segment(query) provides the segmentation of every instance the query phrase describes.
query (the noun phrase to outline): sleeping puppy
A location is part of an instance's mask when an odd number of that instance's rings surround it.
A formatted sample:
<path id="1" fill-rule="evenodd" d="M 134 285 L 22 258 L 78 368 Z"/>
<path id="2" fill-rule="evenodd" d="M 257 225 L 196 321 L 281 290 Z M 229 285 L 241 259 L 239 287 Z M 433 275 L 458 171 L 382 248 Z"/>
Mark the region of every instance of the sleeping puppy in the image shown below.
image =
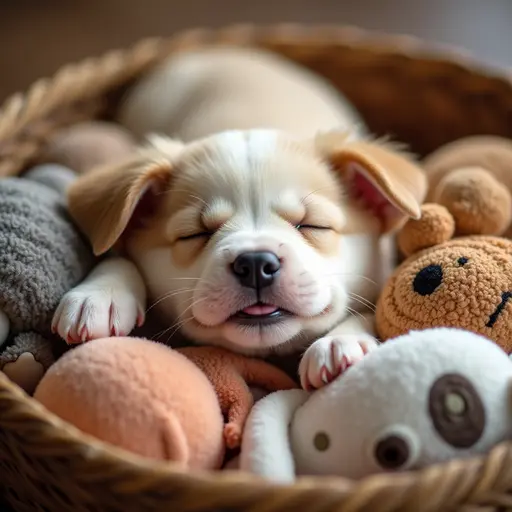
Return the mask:
<path id="1" fill-rule="evenodd" d="M 120 116 L 125 125 L 140 135 L 157 130 L 170 136 L 154 136 L 131 160 L 109 167 L 94 170 L 78 179 L 69 194 L 69 210 L 99 255 L 117 247 L 125 257 L 106 259 L 83 283 L 65 296 L 54 318 L 54 328 L 67 342 L 75 343 L 112 334 L 124 334 L 143 321 L 147 289 L 151 303 L 168 322 L 170 335 L 178 329 L 195 342 L 223 346 L 237 352 L 263 356 L 307 350 L 300 366 L 302 385 L 307 388 L 321 387 L 376 346 L 371 310 L 381 286 L 394 265 L 391 234 L 407 217 L 418 218 L 427 186 L 423 172 L 409 156 L 391 145 L 369 139 L 349 104 L 318 77 L 276 56 L 247 50 L 217 49 L 185 54 L 172 59 L 135 88 L 127 100 Z"/>

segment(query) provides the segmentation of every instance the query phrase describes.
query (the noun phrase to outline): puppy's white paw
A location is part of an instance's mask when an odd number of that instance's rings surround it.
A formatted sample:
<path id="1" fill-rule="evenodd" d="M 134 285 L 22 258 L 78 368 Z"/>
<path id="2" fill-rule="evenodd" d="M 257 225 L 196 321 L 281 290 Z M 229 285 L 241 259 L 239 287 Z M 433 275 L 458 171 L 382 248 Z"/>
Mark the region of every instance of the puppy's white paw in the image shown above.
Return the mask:
<path id="1" fill-rule="evenodd" d="M 312 344 L 306 351 L 299 365 L 299 373 L 302 387 L 306 390 L 318 389 L 331 382 L 345 371 L 351 366 L 360 360 L 369 352 L 378 346 L 377 340 L 369 334 L 362 333 L 360 334 L 344 334 L 328 336 L 321 338 Z"/>
<path id="2" fill-rule="evenodd" d="M 144 320 L 144 307 L 138 297 L 123 288 L 107 287 L 101 287 L 83 284 L 67 293 L 61 301 L 55 313 L 52 324 L 52 331 L 57 333 L 70 345 L 104 337 L 128 335 L 136 325 L 141 326 Z"/>

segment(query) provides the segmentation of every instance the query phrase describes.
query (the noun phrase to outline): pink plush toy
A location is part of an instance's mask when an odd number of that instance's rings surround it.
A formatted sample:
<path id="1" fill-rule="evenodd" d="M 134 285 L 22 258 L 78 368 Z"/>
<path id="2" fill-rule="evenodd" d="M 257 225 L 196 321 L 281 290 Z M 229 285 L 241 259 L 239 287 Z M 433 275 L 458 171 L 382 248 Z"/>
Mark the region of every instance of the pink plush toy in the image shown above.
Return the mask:
<path id="1" fill-rule="evenodd" d="M 239 447 L 245 420 L 254 402 L 247 383 L 265 388 L 269 391 L 297 387 L 288 376 L 273 366 L 258 360 L 232 354 L 220 348 L 198 347 L 173 350 L 164 345 L 138 338 L 108 338 L 90 342 L 68 352 L 50 368 L 40 383 L 34 395 L 47 409 L 84 432 L 104 441 L 150 458 L 175 461 L 190 469 L 216 469 L 221 467 L 226 449 Z"/>

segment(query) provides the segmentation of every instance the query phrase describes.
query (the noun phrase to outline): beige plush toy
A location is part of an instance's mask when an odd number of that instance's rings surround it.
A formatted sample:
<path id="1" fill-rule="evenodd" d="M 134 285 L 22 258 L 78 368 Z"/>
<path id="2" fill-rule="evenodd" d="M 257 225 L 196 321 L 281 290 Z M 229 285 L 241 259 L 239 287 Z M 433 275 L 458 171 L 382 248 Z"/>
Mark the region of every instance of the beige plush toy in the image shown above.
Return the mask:
<path id="1" fill-rule="evenodd" d="M 510 236 L 512 232 L 512 140 L 493 136 L 472 136 L 455 141 L 440 148 L 425 159 L 424 164 L 429 180 L 429 191 L 426 201 L 444 205 L 456 220 L 457 234 L 464 235 L 478 233 Z"/>
<path id="2" fill-rule="evenodd" d="M 77 124 L 58 131 L 49 141 L 43 153 L 42 161 L 61 164 L 80 174 L 96 166 L 123 159 L 132 152 L 136 150 L 136 140 L 127 130 L 116 124 L 103 121 L 91 121 Z"/>

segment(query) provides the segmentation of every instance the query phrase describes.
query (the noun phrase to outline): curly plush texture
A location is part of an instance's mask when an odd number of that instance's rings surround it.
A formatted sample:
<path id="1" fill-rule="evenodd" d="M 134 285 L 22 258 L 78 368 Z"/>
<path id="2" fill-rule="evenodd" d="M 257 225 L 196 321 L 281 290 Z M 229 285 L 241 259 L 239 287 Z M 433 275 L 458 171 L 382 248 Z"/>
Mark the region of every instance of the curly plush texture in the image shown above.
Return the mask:
<path id="1" fill-rule="evenodd" d="M 427 204 L 422 206 L 422 214 L 421 219 L 416 220 L 412 219 L 405 224 L 398 234 L 397 239 L 398 245 L 403 254 L 408 256 L 420 250 L 442 243 L 451 239 L 455 231 L 455 220 L 445 207 L 437 204 Z"/>
<path id="2" fill-rule="evenodd" d="M 6 178 L 0 181 L 0 307 L 9 319 L 12 333 L 33 331 L 44 334 L 48 333 L 53 313 L 63 295 L 82 280 L 92 267 L 95 260 L 88 243 L 78 231 L 67 214 L 64 195 L 48 185 L 48 167 L 37 168 L 27 176 L 35 179 Z M 57 166 L 50 166 L 56 171 L 54 184 L 65 186 L 66 180 L 73 180 L 73 172 Z M 35 181 L 39 177 L 43 182 Z"/>
<path id="3" fill-rule="evenodd" d="M 434 327 L 453 327 L 466 329 L 485 336 L 494 341 L 508 353 L 512 352 L 512 310 L 507 304 L 512 298 L 512 241 L 497 237 L 475 236 L 458 238 L 424 250 L 409 257 L 395 271 L 385 286 L 377 304 L 376 319 L 377 331 L 383 341 L 409 332 Z"/>

